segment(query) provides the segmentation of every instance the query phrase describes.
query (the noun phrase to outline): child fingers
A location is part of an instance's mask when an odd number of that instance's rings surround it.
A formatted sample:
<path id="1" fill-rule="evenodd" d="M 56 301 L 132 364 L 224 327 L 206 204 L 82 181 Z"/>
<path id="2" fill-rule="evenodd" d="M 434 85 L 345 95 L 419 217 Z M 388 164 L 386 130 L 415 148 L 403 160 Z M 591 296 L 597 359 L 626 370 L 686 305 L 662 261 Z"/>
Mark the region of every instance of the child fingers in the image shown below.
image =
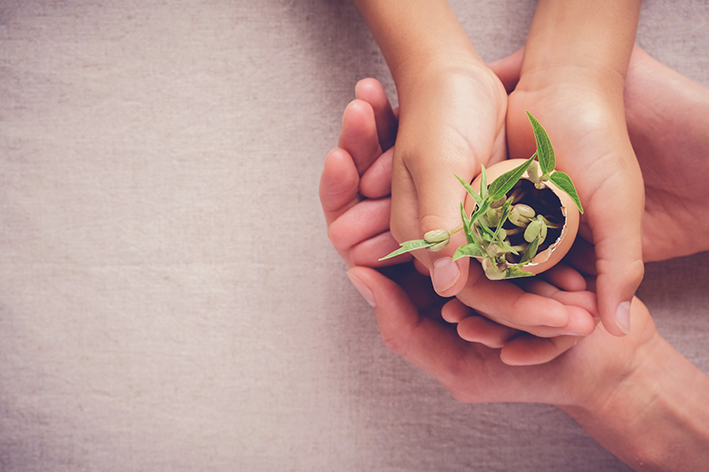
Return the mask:
<path id="1" fill-rule="evenodd" d="M 506 364 L 516 366 L 526 366 L 537 365 L 547 363 L 555 359 L 576 345 L 583 338 L 576 336 L 561 336 L 550 338 L 541 338 L 525 333 L 509 341 L 502 349 L 500 353 L 501 360 Z"/>

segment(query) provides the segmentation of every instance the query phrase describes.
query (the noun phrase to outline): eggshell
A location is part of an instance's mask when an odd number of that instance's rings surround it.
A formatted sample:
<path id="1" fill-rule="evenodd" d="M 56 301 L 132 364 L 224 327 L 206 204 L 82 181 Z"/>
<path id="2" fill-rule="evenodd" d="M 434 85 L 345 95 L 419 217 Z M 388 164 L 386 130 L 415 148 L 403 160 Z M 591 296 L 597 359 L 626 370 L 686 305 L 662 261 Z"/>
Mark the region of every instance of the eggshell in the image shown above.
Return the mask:
<path id="1" fill-rule="evenodd" d="M 539 274 L 549 269 L 555 265 L 568 253 L 577 235 L 579 223 L 579 211 L 573 200 L 563 191 L 554 185 L 551 181 L 547 181 L 546 186 L 561 200 L 561 211 L 565 218 L 565 223 L 558 239 L 545 250 L 536 255 L 533 259 L 523 266 L 522 270 L 530 273 Z M 486 169 L 488 185 L 501 175 L 513 169 L 523 163 L 525 159 L 510 159 L 498 163 Z M 471 196 L 467 195 L 464 205 L 468 216 L 472 213 L 475 203 Z M 479 192 L 481 176 L 478 176 L 471 184 L 474 189 Z M 523 178 L 527 177 L 526 173 Z"/>

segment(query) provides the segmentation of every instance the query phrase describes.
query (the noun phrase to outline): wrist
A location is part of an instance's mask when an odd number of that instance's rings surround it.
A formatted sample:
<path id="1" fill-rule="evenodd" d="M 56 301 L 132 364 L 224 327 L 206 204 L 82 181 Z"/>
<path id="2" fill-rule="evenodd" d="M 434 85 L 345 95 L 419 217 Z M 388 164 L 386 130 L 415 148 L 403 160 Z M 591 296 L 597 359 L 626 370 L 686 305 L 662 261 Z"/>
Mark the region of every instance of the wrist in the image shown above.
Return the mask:
<path id="1" fill-rule="evenodd" d="M 639 15 L 641 0 L 597 0 L 593 2 L 557 0 L 540 0 L 535 15 L 527 40 L 524 59 L 521 73 L 523 77 L 531 72 L 554 75 L 563 80 L 566 73 L 572 75 L 574 79 L 584 82 L 613 84 L 621 90 L 633 48 Z"/>
<path id="2" fill-rule="evenodd" d="M 707 449 L 709 441 L 709 414 L 705 406 L 709 400 L 709 379 L 655 332 L 652 338 L 636 351 L 634 365 L 616 378 L 618 382 L 603 394 L 586 400 L 578 405 L 561 407 L 594 437 L 604 447 L 636 470 L 707 470 L 700 468 L 709 464 Z"/>

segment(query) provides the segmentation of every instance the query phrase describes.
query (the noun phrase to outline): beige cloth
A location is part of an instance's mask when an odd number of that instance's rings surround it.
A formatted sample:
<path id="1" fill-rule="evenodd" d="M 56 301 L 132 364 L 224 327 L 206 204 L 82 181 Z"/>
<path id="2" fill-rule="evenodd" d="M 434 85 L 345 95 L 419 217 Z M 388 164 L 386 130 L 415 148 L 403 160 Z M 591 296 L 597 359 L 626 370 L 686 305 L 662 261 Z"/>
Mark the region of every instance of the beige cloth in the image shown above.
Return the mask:
<path id="1" fill-rule="evenodd" d="M 345 267 L 328 242 L 316 192 L 325 153 L 336 144 L 341 115 L 359 78 L 377 76 L 394 93 L 386 66 L 357 10 L 345 0 L 230 1 L 226 0 L 5 0 L 0 3 L 0 470 L 5 472 L 62 471 L 507 471 L 611 471 L 628 470 L 561 412 L 547 405 L 466 405 L 455 401 L 432 379 L 384 349 L 371 311 L 345 277 Z M 661 333 L 702 369 L 709 372 L 709 253 L 651 266 L 640 293 L 653 312 Z M 659 60 L 709 87 L 709 11 L 706 2 L 658 0 L 645 4 L 637 42 Z M 522 45 L 536 5 L 532 0 L 457 2 L 452 3 L 485 61 L 502 58 Z"/>

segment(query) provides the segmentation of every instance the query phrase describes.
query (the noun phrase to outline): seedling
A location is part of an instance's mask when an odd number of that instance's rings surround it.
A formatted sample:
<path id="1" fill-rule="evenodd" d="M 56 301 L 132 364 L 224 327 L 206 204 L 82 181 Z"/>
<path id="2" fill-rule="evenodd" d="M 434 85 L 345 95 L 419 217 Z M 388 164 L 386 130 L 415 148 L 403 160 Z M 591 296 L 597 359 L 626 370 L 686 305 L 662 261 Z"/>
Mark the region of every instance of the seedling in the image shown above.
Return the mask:
<path id="1" fill-rule="evenodd" d="M 425 249 L 433 252 L 439 251 L 448 245 L 451 235 L 463 230 L 467 243 L 456 250 L 453 259 L 472 257 L 480 260 L 487 277 L 492 280 L 507 279 L 533 276 L 533 273 L 523 270 L 537 255 L 554 244 L 562 233 L 565 220 L 559 199 L 549 188 L 549 182 L 567 194 L 583 214 L 583 209 L 574 185 L 568 175 L 555 169 L 555 157 L 553 148 L 546 132 L 539 122 L 527 111 L 535 136 L 537 151 L 519 166 L 501 175 L 488 186 L 486 168 L 482 166 L 480 178 L 480 192 L 476 191 L 470 183 L 456 176 L 475 203 L 472 212 L 467 212 L 462 202 L 461 209 L 462 224 L 452 230 L 439 229 L 427 232 L 422 240 L 405 241 L 397 250 L 379 260 L 385 260 L 410 251 Z"/>

